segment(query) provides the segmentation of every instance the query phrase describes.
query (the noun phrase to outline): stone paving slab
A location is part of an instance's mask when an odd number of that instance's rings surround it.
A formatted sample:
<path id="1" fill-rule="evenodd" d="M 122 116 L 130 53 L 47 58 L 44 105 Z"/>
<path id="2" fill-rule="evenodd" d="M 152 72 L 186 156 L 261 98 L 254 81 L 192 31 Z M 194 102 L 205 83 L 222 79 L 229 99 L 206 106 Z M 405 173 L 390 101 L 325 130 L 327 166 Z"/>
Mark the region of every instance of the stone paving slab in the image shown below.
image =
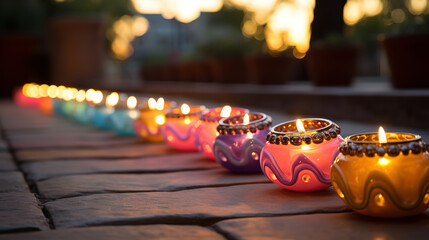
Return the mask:
<path id="1" fill-rule="evenodd" d="M 49 227 L 36 199 L 32 193 L 22 192 L 13 192 L 9 193 L 0 193 L 0 232 L 20 231 L 37 230 L 48 230 Z"/>
<path id="2" fill-rule="evenodd" d="M 15 164 L 13 160 L 12 161 L 12 156 L 7 152 L 0 152 L 0 172 L 7 171 L 13 171 L 17 169 Z"/>
<path id="3" fill-rule="evenodd" d="M 207 228 L 196 226 L 159 225 L 151 225 L 147 226 L 123 226 L 93 227 L 73 229 L 67 229 L 39 232 L 12 234 L 0 235 L 0 240 L 6 239 L 25 240 L 32 240 L 36 239 L 45 240 L 70 240 L 83 239 L 106 240 L 149 239 L 160 239 L 165 240 L 172 239 L 208 239 L 219 240 L 224 239 L 221 235 Z"/>
<path id="4" fill-rule="evenodd" d="M 11 192 L 29 192 L 29 190 L 26 182 L 21 172 L 13 171 L 15 172 L 5 172 L 0 174 L 0 193 Z"/>
<path id="5" fill-rule="evenodd" d="M 75 160 L 61 160 L 51 161 L 31 162 L 22 164 L 21 167 L 30 181 L 38 181 L 60 176 L 81 174 L 120 173 L 146 173 L 163 172 L 184 171 L 219 168 L 219 165 L 214 161 L 206 158 L 198 153 L 182 153 L 169 155 L 148 157 L 135 159 L 116 159 L 115 161 L 109 160 L 95 160 L 91 159 Z"/>
<path id="6" fill-rule="evenodd" d="M 228 220 L 217 223 L 214 226 L 231 239 L 246 239 L 250 240 L 269 239 L 316 239 L 320 240 L 325 239 L 359 239 L 428 239 L 429 227 L 428 221 L 429 215 L 429 211 L 424 212 L 426 213 L 416 217 L 399 219 L 385 219 L 365 217 L 353 212 L 346 213 L 315 214 L 278 217 L 251 218 Z"/>
<path id="7" fill-rule="evenodd" d="M 291 192 L 272 184 L 257 184 L 187 190 L 174 192 L 127 193 L 109 194 L 100 194 L 71 198 L 67 198 L 45 203 L 46 207 L 51 215 L 55 227 L 60 229 L 65 228 L 79 227 L 108 224 L 125 224 L 129 223 L 140 224 L 168 223 L 193 224 L 203 224 L 215 220 L 226 218 L 253 216 L 265 216 L 322 212 L 341 212 L 348 209 L 332 189 L 313 193 Z"/>
<path id="8" fill-rule="evenodd" d="M 151 156 L 175 153 L 176 152 L 164 144 L 146 144 L 142 145 L 131 145 L 102 148 L 81 148 L 75 149 L 76 148 L 57 149 L 41 149 L 23 150 L 19 150 L 15 153 L 19 162 L 46 161 L 50 160 L 67 159 L 75 160 L 73 159 L 92 158 L 110 159 L 123 158 L 131 158 L 147 156 Z"/>
<path id="9" fill-rule="evenodd" d="M 37 187 L 42 198 L 48 200 L 92 194 L 109 193 L 134 192 L 165 191 L 175 191 L 193 188 L 210 187 L 257 183 L 269 183 L 270 181 L 262 174 L 248 174 L 244 175 L 231 173 L 223 169 L 211 169 L 213 170 L 183 172 L 179 172 L 159 174 L 108 174 L 84 175 L 78 175 L 58 177 L 43 181 L 37 183 Z"/>

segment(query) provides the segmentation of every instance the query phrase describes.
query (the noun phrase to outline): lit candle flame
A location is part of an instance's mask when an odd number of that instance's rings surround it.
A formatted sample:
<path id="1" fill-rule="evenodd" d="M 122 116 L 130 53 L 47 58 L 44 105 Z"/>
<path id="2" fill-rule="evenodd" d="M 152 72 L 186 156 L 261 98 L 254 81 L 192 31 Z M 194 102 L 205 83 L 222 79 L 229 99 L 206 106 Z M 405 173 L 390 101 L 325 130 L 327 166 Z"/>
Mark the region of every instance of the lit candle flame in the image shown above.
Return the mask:
<path id="1" fill-rule="evenodd" d="M 119 101 L 119 94 L 115 92 L 111 93 L 106 99 L 106 106 L 108 107 L 112 107 L 116 105 Z"/>
<path id="2" fill-rule="evenodd" d="M 148 106 L 150 110 L 154 110 L 156 109 L 157 101 L 153 98 L 149 98 L 148 102 Z"/>
<path id="3" fill-rule="evenodd" d="M 48 96 L 51 98 L 56 98 L 57 96 L 57 86 L 53 85 L 52 85 L 48 87 L 47 92 Z"/>
<path id="4" fill-rule="evenodd" d="M 247 114 L 245 114 L 243 118 L 243 123 L 244 125 L 248 125 L 250 120 L 249 115 Z"/>
<path id="5" fill-rule="evenodd" d="M 228 118 L 230 116 L 232 109 L 230 106 L 227 105 L 223 107 L 221 111 L 220 116 L 223 118 Z"/>
<path id="6" fill-rule="evenodd" d="M 96 92 L 95 90 L 92 100 L 95 104 L 97 104 L 101 103 L 101 102 L 103 99 L 103 93 L 101 91 L 97 90 Z"/>
<path id="7" fill-rule="evenodd" d="M 156 109 L 161 111 L 162 110 L 164 109 L 164 97 L 163 99 L 162 97 L 158 99 L 156 103 Z"/>
<path id="8" fill-rule="evenodd" d="M 56 90 L 56 96 L 61 99 L 64 99 L 64 93 L 66 90 L 65 86 L 61 86 L 63 85 L 59 86 Z"/>
<path id="9" fill-rule="evenodd" d="M 89 102 L 93 101 L 94 97 L 95 91 L 94 89 L 88 89 L 86 92 L 86 100 Z"/>
<path id="10" fill-rule="evenodd" d="M 387 143 L 387 140 L 385 132 L 383 128 L 383 127 L 380 126 L 379 129 L 378 133 L 379 143 Z"/>
<path id="11" fill-rule="evenodd" d="M 190 109 L 189 105 L 185 104 L 184 103 L 181 107 L 181 113 L 184 114 L 189 114 L 190 113 Z"/>
<path id="12" fill-rule="evenodd" d="M 86 92 L 83 90 L 79 90 L 76 94 L 76 101 L 79 102 L 83 102 L 86 98 Z"/>
<path id="13" fill-rule="evenodd" d="M 46 97 L 48 96 L 47 91 L 47 90 L 49 86 L 45 84 L 41 84 L 43 85 L 39 86 L 39 95 L 42 97 Z"/>
<path id="14" fill-rule="evenodd" d="M 298 132 L 304 132 L 306 131 L 301 120 L 299 118 L 296 122 L 296 125 Z"/>
<path id="15" fill-rule="evenodd" d="M 135 109 L 137 105 L 137 101 L 136 97 L 132 96 L 130 96 L 127 100 L 127 107 L 130 109 Z"/>

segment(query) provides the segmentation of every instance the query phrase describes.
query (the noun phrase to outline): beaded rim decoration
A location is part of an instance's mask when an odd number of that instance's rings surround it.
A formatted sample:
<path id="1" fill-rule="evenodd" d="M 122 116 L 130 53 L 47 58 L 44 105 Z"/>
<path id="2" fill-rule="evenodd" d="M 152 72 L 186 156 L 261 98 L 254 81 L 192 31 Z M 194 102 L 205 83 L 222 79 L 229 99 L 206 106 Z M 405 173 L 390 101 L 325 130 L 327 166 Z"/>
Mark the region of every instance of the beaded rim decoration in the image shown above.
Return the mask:
<path id="1" fill-rule="evenodd" d="M 329 141 L 336 138 L 340 134 L 341 130 L 339 126 L 333 122 L 329 120 L 320 118 L 308 118 L 306 119 L 301 119 L 306 130 L 305 132 L 301 132 L 297 131 L 296 120 L 286 122 L 276 125 L 267 135 L 267 141 L 271 144 L 280 144 L 284 145 L 291 144 L 297 146 L 304 144 L 320 144 L 325 141 Z"/>
<path id="2" fill-rule="evenodd" d="M 266 114 L 260 113 L 248 113 L 249 117 L 249 123 L 243 125 L 242 120 L 245 114 L 234 116 L 229 118 L 221 119 L 218 126 L 217 125 L 217 130 L 220 134 L 224 135 L 228 134 L 230 135 L 247 133 L 248 132 L 255 133 L 259 130 L 263 130 L 270 127 L 272 123 L 272 118 Z M 236 123 L 237 121 L 241 121 L 241 123 Z"/>
<path id="3" fill-rule="evenodd" d="M 206 107 L 203 105 L 199 106 L 190 106 L 191 112 L 187 114 L 183 114 L 180 112 L 180 108 L 175 108 L 166 114 L 166 118 L 183 118 L 195 116 L 200 116 L 206 111 Z"/>
<path id="4" fill-rule="evenodd" d="M 407 155 L 411 152 L 413 154 L 419 154 L 423 152 L 429 152 L 429 147 L 421 138 L 421 136 L 413 134 L 407 133 L 385 133 L 388 141 L 387 143 L 378 143 L 378 133 L 362 133 L 364 134 L 359 134 L 348 136 L 343 143 L 339 147 L 340 152 L 344 155 L 363 157 L 364 155 L 367 157 L 376 157 L 374 156 L 382 157 L 386 155 L 393 157 L 398 156 L 401 152 L 403 155 Z"/>
<path id="5" fill-rule="evenodd" d="M 216 111 L 214 110 L 218 109 L 222 110 L 223 107 L 219 107 L 217 108 L 209 109 L 207 112 L 202 114 L 200 118 L 201 121 L 208 122 L 219 122 L 219 121 L 224 118 L 220 116 L 215 116 L 207 115 L 212 111 Z M 242 110 L 246 112 L 248 112 L 248 110 L 244 108 L 236 108 L 232 107 L 232 111 L 238 111 Z M 232 115 L 236 116 L 235 114 Z"/>

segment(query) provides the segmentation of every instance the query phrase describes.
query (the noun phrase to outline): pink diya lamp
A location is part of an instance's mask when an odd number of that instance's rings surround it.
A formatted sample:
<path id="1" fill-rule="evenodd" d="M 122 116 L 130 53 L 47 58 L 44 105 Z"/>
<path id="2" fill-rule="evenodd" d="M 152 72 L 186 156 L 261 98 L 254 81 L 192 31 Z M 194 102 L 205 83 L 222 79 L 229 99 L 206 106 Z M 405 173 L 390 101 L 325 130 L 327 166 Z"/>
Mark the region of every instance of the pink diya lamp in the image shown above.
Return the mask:
<path id="1" fill-rule="evenodd" d="M 18 89 L 14 92 L 14 101 L 18 106 L 25 107 L 38 107 L 40 103 L 40 97 L 39 92 L 38 85 L 33 83 L 26 83 L 22 88 Z"/>
<path id="2" fill-rule="evenodd" d="M 271 181 L 284 188 L 295 191 L 316 191 L 324 189 L 331 186 L 330 175 L 330 167 L 339 153 L 338 148 L 343 141 L 342 137 L 339 135 L 340 129 L 338 125 L 329 120 L 317 118 L 313 118 L 286 122 L 275 126 L 267 136 L 267 141 L 262 151 L 260 160 L 261 168 L 264 173 Z"/>
<path id="3" fill-rule="evenodd" d="M 176 104 L 173 102 L 165 102 L 162 97 L 157 100 L 153 98 L 148 99 L 147 103 L 147 107 L 142 108 L 140 111 L 140 116 L 134 123 L 135 132 L 143 139 L 152 142 L 162 142 L 163 138 L 161 129 L 165 122 L 165 113 L 170 107 Z"/>
<path id="4" fill-rule="evenodd" d="M 243 108 L 233 108 L 227 105 L 227 106 L 209 109 L 208 111 L 203 114 L 198 122 L 195 126 L 195 145 L 198 151 L 202 152 L 205 156 L 211 159 L 215 159 L 213 151 L 213 145 L 217 136 L 220 134 L 217 130 L 217 127 L 219 123 L 219 120 L 226 118 L 235 116 L 243 114 L 248 112 L 248 110 Z"/>
<path id="5" fill-rule="evenodd" d="M 190 106 L 186 104 L 182 104 L 181 108 L 175 108 L 166 114 L 166 121 L 162 130 L 164 141 L 171 147 L 176 150 L 183 151 L 197 151 L 195 144 L 195 134 L 194 136 L 195 129 L 195 125 L 200 118 L 200 115 L 205 111 L 205 106 Z"/>

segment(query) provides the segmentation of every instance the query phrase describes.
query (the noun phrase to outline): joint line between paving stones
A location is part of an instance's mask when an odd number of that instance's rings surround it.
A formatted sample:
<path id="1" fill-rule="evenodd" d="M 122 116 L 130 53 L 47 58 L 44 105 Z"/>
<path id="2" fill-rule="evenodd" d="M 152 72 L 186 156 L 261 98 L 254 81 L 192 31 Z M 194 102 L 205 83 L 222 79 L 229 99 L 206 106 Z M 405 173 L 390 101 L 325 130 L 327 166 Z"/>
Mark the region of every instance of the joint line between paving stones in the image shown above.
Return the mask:
<path id="1" fill-rule="evenodd" d="M 154 190 L 147 190 L 125 191 L 120 191 L 111 190 L 95 192 L 90 192 L 79 194 L 72 194 L 57 198 L 41 198 L 40 200 L 43 204 L 54 201 L 73 198 L 87 196 L 104 194 L 129 193 L 144 193 L 167 192 L 175 192 L 191 190 L 197 189 L 210 188 L 217 188 L 235 186 L 245 185 L 258 184 L 268 184 L 272 183 L 267 180 L 268 181 L 258 181 L 242 183 L 235 183 L 217 184 L 209 185 L 193 186 L 179 187 L 174 189 Z"/>
<path id="2" fill-rule="evenodd" d="M 38 202 L 38 204 L 41 209 L 43 214 L 49 225 L 50 229 L 55 229 L 55 227 L 53 223 L 53 219 L 48 211 L 43 205 L 40 199 L 39 198 L 39 193 L 37 187 L 33 182 L 29 180 L 26 174 L 22 169 L 17 159 L 16 153 L 11 144 L 10 143 L 10 139 L 8 139 L 8 137 L 5 133 L 3 125 L 1 121 L 0 122 L 0 128 L 1 134 L 7 145 L 7 150 L 11 155 L 14 162 L 18 169 L 22 174 L 28 186 L 30 191 L 34 194 Z"/>
<path id="3" fill-rule="evenodd" d="M 186 172 L 199 171 L 212 170 L 217 168 L 215 167 L 202 167 L 200 168 L 190 168 L 176 169 L 154 170 L 144 170 L 128 171 L 118 172 L 108 171 L 90 172 L 84 173 L 86 172 L 80 173 L 67 173 L 60 175 L 56 175 L 42 178 L 38 178 L 33 181 L 39 182 L 49 180 L 55 178 L 69 176 L 90 175 L 113 174 L 117 175 L 126 174 L 164 174 L 180 172 Z"/>

